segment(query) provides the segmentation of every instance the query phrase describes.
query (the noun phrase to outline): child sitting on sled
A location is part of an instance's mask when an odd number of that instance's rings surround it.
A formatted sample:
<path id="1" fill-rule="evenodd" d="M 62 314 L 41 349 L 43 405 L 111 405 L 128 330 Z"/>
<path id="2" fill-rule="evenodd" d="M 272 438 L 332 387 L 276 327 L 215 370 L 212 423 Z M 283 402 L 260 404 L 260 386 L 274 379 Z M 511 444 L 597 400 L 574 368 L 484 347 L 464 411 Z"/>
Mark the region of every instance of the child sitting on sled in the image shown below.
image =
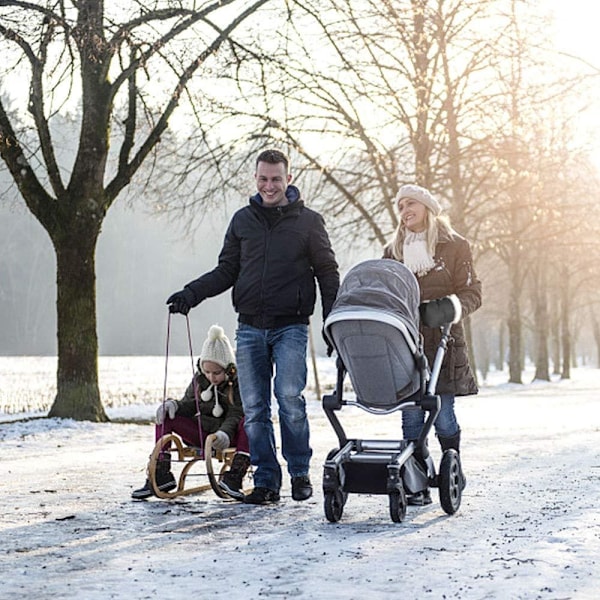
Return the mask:
<path id="1" fill-rule="evenodd" d="M 230 342 L 221 327 L 213 325 L 209 330 L 198 361 L 198 370 L 181 400 L 167 398 L 158 408 L 156 415 L 155 441 L 170 433 L 177 433 L 189 446 L 201 446 L 197 415 L 201 418 L 202 446 L 209 434 L 216 434 L 212 447 L 221 450 L 235 445 L 236 451 L 230 469 L 223 476 L 218 485 L 229 495 L 238 500 L 243 500 L 242 481 L 250 465 L 248 440 L 244 428 L 244 418 L 237 377 L 234 355 Z M 160 456 L 156 466 L 156 482 L 159 490 L 167 492 L 178 487 L 175 478 L 171 471 L 171 452 L 165 451 Z M 131 494 L 133 499 L 144 499 L 155 495 L 151 483 L 147 478 L 145 485 Z"/>

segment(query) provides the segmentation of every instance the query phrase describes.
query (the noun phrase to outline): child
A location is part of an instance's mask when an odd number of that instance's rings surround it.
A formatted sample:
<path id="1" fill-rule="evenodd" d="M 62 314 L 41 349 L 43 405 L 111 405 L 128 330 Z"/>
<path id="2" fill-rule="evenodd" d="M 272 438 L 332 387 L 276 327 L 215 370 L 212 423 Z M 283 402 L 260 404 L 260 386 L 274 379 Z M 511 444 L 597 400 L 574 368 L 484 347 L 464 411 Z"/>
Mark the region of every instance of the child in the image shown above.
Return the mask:
<path id="1" fill-rule="evenodd" d="M 159 407 L 156 414 L 155 439 L 159 440 L 162 436 L 172 432 L 178 434 L 189 446 L 200 446 L 195 385 L 197 386 L 199 413 L 204 444 L 207 435 L 215 433 L 216 437 L 213 443 L 213 448 L 220 450 L 233 446 L 237 449 L 229 471 L 224 474 L 218 485 L 233 498 L 243 501 L 242 481 L 250 464 L 248 440 L 244 428 L 244 420 L 233 350 L 221 327 L 213 325 L 209 330 L 198 361 L 198 370 L 189 386 L 181 400 L 167 399 Z M 170 469 L 171 457 L 169 452 L 163 452 L 156 464 L 156 484 L 161 491 L 170 491 L 178 486 Z M 151 482 L 147 479 L 145 485 L 131 494 L 133 499 L 144 499 L 154 495 Z"/>

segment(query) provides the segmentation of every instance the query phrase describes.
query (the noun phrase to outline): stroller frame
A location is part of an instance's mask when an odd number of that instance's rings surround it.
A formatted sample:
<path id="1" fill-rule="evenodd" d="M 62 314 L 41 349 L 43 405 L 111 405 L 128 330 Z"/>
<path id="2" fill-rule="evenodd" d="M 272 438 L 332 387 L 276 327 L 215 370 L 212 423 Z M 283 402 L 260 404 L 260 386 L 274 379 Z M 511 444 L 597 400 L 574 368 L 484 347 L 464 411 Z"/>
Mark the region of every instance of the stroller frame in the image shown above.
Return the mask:
<path id="1" fill-rule="evenodd" d="M 375 320 L 382 321 L 399 329 L 413 354 L 420 381 L 418 390 L 391 408 L 377 408 L 366 406 L 360 402 L 343 398 L 344 380 L 348 372 L 339 353 L 336 361 L 337 381 L 333 394 L 323 396 L 322 404 L 324 411 L 338 438 L 339 446 L 329 452 L 323 467 L 323 488 L 325 517 L 331 522 L 340 521 L 349 493 L 387 494 L 389 499 L 389 510 L 392 521 L 399 523 L 405 518 L 407 506 L 407 493 L 414 494 L 432 487 L 438 487 L 441 507 L 449 515 L 454 514 L 460 506 L 462 489 L 460 459 L 456 450 L 446 450 L 443 454 L 438 474 L 427 445 L 427 438 L 440 411 L 441 401 L 435 390 L 448 343 L 451 323 L 444 324 L 441 328 L 442 334 L 431 371 L 421 347 L 420 336 L 418 348 L 402 321 L 387 313 L 374 310 L 346 311 L 338 320 Z M 344 406 L 357 406 L 371 414 L 385 415 L 404 410 L 422 410 L 428 413 L 417 440 L 404 440 L 349 439 L 336 413 Z M 337 320 L 335 315 L 330 315 L 325 324 L 324 332 L 331 341 L 330 327 Z"/>

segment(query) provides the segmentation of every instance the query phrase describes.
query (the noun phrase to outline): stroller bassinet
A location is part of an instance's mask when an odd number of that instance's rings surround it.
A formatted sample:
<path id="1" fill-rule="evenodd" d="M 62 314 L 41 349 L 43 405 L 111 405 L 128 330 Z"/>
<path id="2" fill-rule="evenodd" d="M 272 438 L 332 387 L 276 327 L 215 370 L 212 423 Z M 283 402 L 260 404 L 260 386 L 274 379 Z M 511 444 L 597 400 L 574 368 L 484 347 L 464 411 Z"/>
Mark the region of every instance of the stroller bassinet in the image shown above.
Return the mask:
<path id="1" fill-rule="evenodd" d="M 440 410 L 440 399 L 434 392 L 445 351 L 451 324 L 442 325 L 442 337 L 431 372 L 423 352 L 419 329 L 419 288 L 415 277 L 403 264 L 391 259 L 366 260 L 354 266 L 345 276 L 332 309 L 324 325 L 324 333 L 337 351 L 337 382 L 334 394 L 323 396 L 323 408 L 338 437 L 339 447 L 330 451 L 324 466 L 323 485 L 325 516 L 334 523 L 340 519 L 349 493 L 385 494 L 389 496 L 390 517 L 395 522 L 402 521 L 406 513 L 406 493 L 413 494 L 434 486 L 439 488 L 441 505 L 446 513 L 453 514 L 459 508 L 461 497 L 459 455 L 453 450 L 444 451 L 438 475 L 427 447 L 427 437 Z M 348 439 L 336 412 L 346 405 L 356 406 L 372 414 L 385 415 L 404 410 L 421 410 L 428 413 L 418 440 L 378 440 Z M 347 373 L 350 378 L 355 395 L 355 400 L 343 399 L 344 380 Z"/>

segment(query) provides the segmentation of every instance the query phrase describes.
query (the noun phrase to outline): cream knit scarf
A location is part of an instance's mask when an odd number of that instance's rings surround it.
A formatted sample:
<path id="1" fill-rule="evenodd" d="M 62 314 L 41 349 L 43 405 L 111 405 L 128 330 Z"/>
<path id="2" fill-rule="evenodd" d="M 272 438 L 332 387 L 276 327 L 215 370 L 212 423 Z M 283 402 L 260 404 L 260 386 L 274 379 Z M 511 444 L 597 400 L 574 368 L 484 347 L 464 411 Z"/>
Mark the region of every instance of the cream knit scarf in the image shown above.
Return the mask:
<path id="1" fill-rule="evenodd" d="M 403 260 L 405 265 L 414 273 L 419 276 L 423 276 L 433 268 L 435 264 L 433 257 L 431 256 L 427 247 L 426 232 L 422 232 L 416 233 L 407 231 L 403 246 Z"/>

